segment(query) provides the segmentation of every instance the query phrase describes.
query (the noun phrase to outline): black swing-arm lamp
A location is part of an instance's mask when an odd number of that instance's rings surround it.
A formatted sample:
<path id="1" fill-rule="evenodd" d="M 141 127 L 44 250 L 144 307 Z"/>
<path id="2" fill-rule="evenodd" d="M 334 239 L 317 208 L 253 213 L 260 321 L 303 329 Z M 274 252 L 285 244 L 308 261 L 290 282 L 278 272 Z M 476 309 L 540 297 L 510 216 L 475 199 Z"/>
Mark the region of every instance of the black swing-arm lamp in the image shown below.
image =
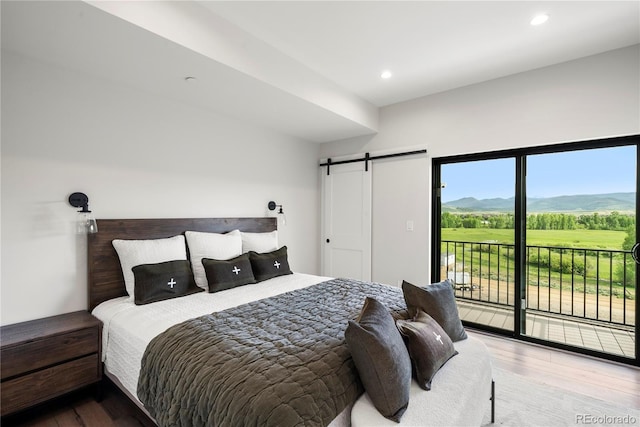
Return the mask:
<path id="1" fill-rule="evenodd" d="M 277 203 L 273 201 L 269 201 L 271 202 L 268 202 L 268 210 L 273 211 L 277 209 L 275 208 L 279 208 L 277 212 L 276 211 L 277 215 L 281 215 L 282 224 L 286 226 L 286 217 L 284 213 L 283 208 L 281 204 L 275 204 Z"/>
<path id="2" fill-rule="evenodd" d="M 78 208 L 82 208 L 78 212 L 83 214 L 83 218 L 79 224 L 80 231 L 84 231 L 91 234 L 98 232 L 97 223 L 91 211 L 88 206 L 88 197 L 86 194 L 79 192 L 75 192 L 70 195 L 68 200 L 71 206 Z"/>

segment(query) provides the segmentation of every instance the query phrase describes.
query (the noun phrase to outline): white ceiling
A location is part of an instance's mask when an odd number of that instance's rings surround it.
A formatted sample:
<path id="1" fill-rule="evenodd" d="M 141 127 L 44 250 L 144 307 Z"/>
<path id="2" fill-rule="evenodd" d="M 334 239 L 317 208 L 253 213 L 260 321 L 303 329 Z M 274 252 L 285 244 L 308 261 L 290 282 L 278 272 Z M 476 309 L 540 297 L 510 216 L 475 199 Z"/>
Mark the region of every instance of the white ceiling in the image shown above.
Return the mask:
<path id="1" fill-rule="evenodd" d="M 377 106 L 383 106 L 442 91 L 640 43 L 640 1 L 334 1 L 272 2 L 268 1 L 212 2 L 203 1 L 206 7 Z M 540 12 L 551 16 L 546 24 L 535 27 L 529 24 L 530 20 Z M 392 70 L 394 78 L 383 82 L 379 76 L 384 69 Z"/>
<path id="2" fill-rule="evenodd" d="M 84 2 L 36 1 L 6 1 L 2 1 L 2 48 L 99 77 L 113 80 L 139 89 L 264 126 L 309 140 L 320 142 L 376 133 L 378 107 L 422 96 L 640 43 L 640 1 L 568 1 L 564 2 L 486 1 L 285 1 L 229 2 L 207 1 Z M 549 22 L 537 28 L 528 24 L 532 17 L 541 11 L 550 15 Z M 394 72 L 390 80 L 379 79 L 383 68 Z M 197 76 L 196 85 L 186 85 L 185 76 Z"/>

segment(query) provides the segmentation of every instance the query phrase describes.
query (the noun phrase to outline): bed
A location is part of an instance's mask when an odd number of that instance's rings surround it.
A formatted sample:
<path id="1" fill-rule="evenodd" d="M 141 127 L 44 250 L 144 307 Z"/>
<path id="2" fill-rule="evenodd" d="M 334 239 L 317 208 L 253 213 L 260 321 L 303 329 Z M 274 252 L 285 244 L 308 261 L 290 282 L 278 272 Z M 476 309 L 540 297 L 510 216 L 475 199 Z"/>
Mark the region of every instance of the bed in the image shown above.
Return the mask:
<path id="1" fill-rule="evenodd" d="M 127 292 L 118 254 L 114 248 L 113 240 L 142 240 L 165 239 L 191 232 L 223 234 L 236 231 L 258 235 L 275 233 L 277 226 L 275 218 L 215 218 L 211 219 L 142 219 L 98 220 L 99 233 L 88 236 L 88 294 L 90 311 L 103 322 L 103 361 L 105 374 L 159 425 L 284 425 L 313 425 L 350 426 L 353 403 L 368 406 L 362 399 L 364 389 L 343 337 L 348 321 L 357 318 L 366 296 L 379 298 L 397 318 L 406 318 L 406 306 L 400 290 L 391 286 L 296 273 L 283 275 L 213 293 L 197 292 L 181 297 L 140 305 L 135 305 Z M 214 335 L 205 343 L 200 334 L 203 330 Z M 296 399 L 284 396 L 293 389 Z M 195 385 L 206 384 L 200 392 Z"/>

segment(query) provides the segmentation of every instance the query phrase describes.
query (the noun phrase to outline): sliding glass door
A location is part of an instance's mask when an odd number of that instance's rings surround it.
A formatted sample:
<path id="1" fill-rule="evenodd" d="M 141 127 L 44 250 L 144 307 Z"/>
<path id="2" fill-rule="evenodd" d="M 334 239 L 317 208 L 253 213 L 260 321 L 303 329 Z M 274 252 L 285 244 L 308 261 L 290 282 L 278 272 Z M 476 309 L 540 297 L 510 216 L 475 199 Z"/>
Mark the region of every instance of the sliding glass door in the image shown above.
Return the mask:
<path id="1" fill-rule="evenodd" d="M 634 260 L 638 254 L 637 208 L 638 164 L 638 136 L 435 159 L 433 165 L 433 222 L 432 281 L 450 279 L 454 288 L 460 314 L 465 324 L 529 340 L 627 362 L 638 364 L 638 300 L 636 296 L 638 266 Z"/>
<path id="2" fill-rule="evenodd" d="M 526 224 L 527 336 L 568 345 L 631 358 L 635 357 L 634 331 L 636 290 L 635 281 L 635 264 L 630 251 L 636 240 L 636 146 L 623 146 L 533 155 L 527 156 L 527 220 Z"/>
<path id="3" fill-rule="evenodd" d="M 459 312 L 463 320 L 497 329 L 514 330 L 513 306 L 515 295 L 514 282 L 514 214 L 515 164 L 512 158 L 449 163 L 441 165 L 441 182 L 440 186 L 441 202 L 440 280 L 448 279 L 452 281 L 458 301 Z"/>

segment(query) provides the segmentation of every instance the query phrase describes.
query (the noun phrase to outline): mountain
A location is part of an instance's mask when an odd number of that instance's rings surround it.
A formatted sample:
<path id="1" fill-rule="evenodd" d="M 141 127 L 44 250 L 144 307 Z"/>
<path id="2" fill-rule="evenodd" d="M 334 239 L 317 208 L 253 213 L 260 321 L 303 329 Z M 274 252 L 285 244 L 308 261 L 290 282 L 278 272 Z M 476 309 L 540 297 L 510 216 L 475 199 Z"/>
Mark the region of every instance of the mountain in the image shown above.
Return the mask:
<path id="1" fill-rule="evenodd" d="M 550 212 L 573 212 L 577 213 L 592 212 L 608 212 L 612 211 L 625 212 L 635 212 L 635 192 L 615 193 L 584 195 L 570 195 L 545 198 L 527 198 L 527 213 Z M 515 197 L 505 198 L 478 199 L 471 197 L 467 197 L 448 202 L 442 204 L 442 211 L 454 213 L 473 212 L 514 212 Z"/>
<path id="2" fill-rule="evenodd" d="M 508 199 L 502 198 L 483 199 L 479 200 L 472 197 L 466 197 L 451 202 L 443 203 L 443 211 L 445 211 L 445 207 L 464 212 L 477 211 L 512 211 L 514 208 L 514 197 Z"/>

